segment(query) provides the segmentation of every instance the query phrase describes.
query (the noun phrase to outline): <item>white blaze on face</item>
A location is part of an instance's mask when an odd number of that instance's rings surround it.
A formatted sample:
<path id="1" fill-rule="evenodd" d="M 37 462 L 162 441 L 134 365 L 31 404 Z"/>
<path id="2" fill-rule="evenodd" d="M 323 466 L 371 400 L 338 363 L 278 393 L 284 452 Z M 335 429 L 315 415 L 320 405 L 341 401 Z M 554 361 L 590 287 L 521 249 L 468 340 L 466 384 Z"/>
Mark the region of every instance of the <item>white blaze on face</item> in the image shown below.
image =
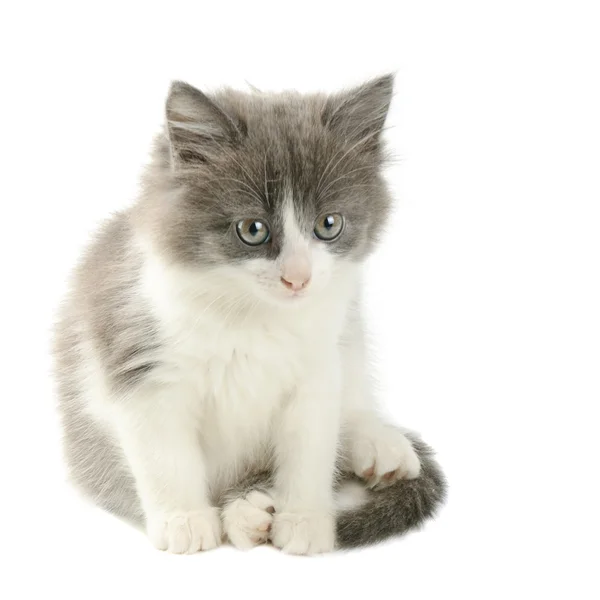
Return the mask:
<path id="1" fill-rule="evenodd" d="M 305 288 L 309 284 L 312 273 L 312 262 L 310 240 L 303 235 L 298 226 L 292 201 L 288 199 L 284 212 L 284 234 L 283 247 L 279 259 L 282 283 L 288 288 L 295 291 Z"/>

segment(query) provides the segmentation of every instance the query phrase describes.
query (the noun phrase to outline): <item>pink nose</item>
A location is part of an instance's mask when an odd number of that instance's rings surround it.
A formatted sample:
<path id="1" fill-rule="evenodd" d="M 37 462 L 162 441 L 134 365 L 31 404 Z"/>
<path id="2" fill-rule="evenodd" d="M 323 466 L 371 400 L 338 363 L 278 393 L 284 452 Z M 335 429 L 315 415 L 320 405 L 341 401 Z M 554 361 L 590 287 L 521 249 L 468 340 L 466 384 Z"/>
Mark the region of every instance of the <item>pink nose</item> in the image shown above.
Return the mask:
<path id="1" fill-rule="evenodd" d="M 286 278 L 282 276 L 281 279 L 282 284 L 289 289 L 294 291 L 298 291 L 306 287 L 310 282 L 310 277 L 304 278 L 302 277 Z"/>

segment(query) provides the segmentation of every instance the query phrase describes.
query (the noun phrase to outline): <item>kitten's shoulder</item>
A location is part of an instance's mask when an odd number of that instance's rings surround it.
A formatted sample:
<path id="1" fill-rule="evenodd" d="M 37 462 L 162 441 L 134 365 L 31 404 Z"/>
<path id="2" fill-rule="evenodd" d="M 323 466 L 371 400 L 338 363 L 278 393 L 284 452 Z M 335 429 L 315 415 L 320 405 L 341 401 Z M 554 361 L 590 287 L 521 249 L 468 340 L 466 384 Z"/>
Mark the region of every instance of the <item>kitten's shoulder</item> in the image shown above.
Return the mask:
<path id="1" fill-rule="evenodd" d="M 93 349 L 109 378 L 117 387 L 128 387 L 153 367 L 156 361 L 154 356 L 158 348 L 156 338 L 157 326 L 140 293 L 140 281 L 143 262 L 128 212 L 121 212 L 114 215 L 101 226 L 88 247 L 74 273 L 71 293 L 63 310 L 63 329 L 76 330 L 80 341 Z"/>

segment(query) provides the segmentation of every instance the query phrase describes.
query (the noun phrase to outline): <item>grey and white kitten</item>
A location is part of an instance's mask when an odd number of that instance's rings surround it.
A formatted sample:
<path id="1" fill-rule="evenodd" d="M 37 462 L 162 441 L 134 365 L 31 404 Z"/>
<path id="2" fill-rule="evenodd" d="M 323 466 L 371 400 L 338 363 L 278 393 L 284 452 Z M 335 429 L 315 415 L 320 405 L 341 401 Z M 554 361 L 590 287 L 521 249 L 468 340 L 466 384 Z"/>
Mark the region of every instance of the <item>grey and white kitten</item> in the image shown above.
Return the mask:
<path id="1" fill-rule="evenodd" d="M 247 94 L 227 89 L 209 96 L 184 83 L 173 83 L 166 104 L 166 127 L 158 138 L 137 204 L 113 217 L 99 232 L 74 274 L 72 290 L 61 312 L 55 338 L 56 369 L 68 462 L 73 480 L 100 506 L 143 525 L 155 547 L 180 554 L 213 548 L 225 537 L 239 549 L 269 541 L 288 552 L 306 554 L 376 542 L 419 525 L 435 511 L 445 495 L 445 482 L 428 446 L 385 421 L 376 410 L 366 359 L 360 298 L 361 266 L 377 241 L 388 215 L 390 200 L 381 172 L 383 158 L 381 136 L 392 93 L 392 76 L 386 76 L 339 95 Z M 363 482 L 353 503 L 340 503 L 339 489 L 352 479 Z"/>

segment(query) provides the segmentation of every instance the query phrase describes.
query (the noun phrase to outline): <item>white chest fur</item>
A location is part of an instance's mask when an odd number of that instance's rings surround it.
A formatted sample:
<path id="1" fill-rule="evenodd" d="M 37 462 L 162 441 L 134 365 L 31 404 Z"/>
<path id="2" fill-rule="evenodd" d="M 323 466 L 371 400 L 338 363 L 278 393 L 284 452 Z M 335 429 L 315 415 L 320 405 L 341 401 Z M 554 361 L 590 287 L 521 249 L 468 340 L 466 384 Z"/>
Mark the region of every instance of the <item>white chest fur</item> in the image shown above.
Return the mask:
<path id="1" fill-rule="evenodd" d="M 175 377 L 184 382 L 190 393 L 189 400 L 198 419 L 204 450 L 214 458 L 208 464 L 225 466 L 239 464 L 243 457 L 249 458 L 269 445 L 269 429 L 278 409 L 289 397 L 298 378 L 303 376 L 303 356 L 307 350 L 304 338 L 296 333 L 279 327 L 275 330 L 262 320 L 234 328 L 220 322 L 202 318 L 192 329 L 172 337 L 173 343 L 167 345 L 165 364 Z M 188 341 L 177 342 L 183 338 Z"/>
<path id="2" fill-rule="evenodd" d="M 343 324 L 346 304 L 347 286 L 328 299 L 303 300 L 301 305 L 281 309 L 250 303 L 229 305 L 222 298 L 231 294 L 231 290 L 211 289 L 208 277 L 201 282 L 191 282 L 186 274 L 157 268 L 150 264 L 144 281 L 145 297 L 151 304 L 160 328 L 163 345 L 160 367 L 154 375 L 159 379 L 176 385 L 181 397 L 177 399 L 177 405 L 197 421 L 200 441 L 204 449 L 210 480 L 226 482 L 249 461 L 255 464 L 268 457 L 272 430 L 276 423 L 278 411 L 290 399 L 298 382 L 310 376 L 310 365 L 319 354 L 336 346 Z"/>

